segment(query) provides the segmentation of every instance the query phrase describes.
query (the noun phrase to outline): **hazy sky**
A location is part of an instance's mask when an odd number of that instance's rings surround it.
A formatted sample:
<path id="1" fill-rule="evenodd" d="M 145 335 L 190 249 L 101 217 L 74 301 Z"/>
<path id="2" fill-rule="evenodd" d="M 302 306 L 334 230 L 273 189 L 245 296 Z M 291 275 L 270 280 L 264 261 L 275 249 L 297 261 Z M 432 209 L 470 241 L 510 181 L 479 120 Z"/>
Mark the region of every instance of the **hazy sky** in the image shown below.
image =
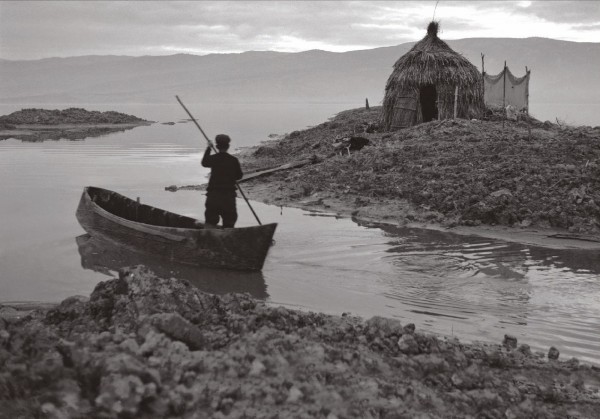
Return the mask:
<path id="1" fill-rule="evenodd" d="M 0 1 L 0 58 L 17 60 L 84 55 L 165 55 L 179 53 L 201 54 L 239 52 L 251 50 L 269 50 L 294 52 L 312 49 L 320 49 L 337 52 L 394 45 L 422 39 L 428 22 L 432 19 L 436 1 L 405 2 L 401 1 L 368 2 L 342 1 L 197 1 L 193 2 L 135 1 Z M 600 1 L 439 1 L 435 17 L 441 24 L 443 39 L 457 39 L 471 37 L 542 37 L 581 42 L 600 42 Z"/>

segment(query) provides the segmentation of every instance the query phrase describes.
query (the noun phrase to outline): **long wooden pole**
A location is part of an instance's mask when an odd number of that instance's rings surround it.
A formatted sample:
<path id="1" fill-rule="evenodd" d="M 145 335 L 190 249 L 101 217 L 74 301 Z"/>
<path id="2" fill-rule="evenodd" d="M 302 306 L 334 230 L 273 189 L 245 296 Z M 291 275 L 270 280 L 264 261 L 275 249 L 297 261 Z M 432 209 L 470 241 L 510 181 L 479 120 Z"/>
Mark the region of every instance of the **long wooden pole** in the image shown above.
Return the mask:
<path id="1" fill-rule="evenodd" d="M 482 67 L 482 98 L 484 106 L 485 108 L 485 72 L 484 59 L 484 55 L 485 54 L 481 53 Z"/>
<path id="2" fill-rule="evenodd" d="M 527 84 L 526 97 L 526 112 L 528 116 L 529 114 L 528 110 L 529 108 L 529 83 L 530 69 L 529 71 L 527 65 L 526 67 Z"/>
<path id="3" fill-rule="evenodd" d="M 503 75 L 503 108 L 505 108 L 506 104 L 505 105 L 506 99 L 506 60 L 504 64 Z"/>
<path id="4" fill-rule="evenodd" d="M 506 99 L 505 101 L 506 95 L 506 61 L 504 62 L 503 75 L 503 122 L 502 129 L 504 129 L 504 126 L 506 118 L 506 103 L 505 105 Z"/>
<path id="5" fill-rule="evenodd" d="M 206 134 L 197 121 L 190 112 L 177 95 L 175 95 L 177 100 L 184 109 L 201 132 L 206 140 L 213 151 L 217 152 L 215 147 Z M 249 207 L 252 213 L 256 219 L 259 225 L 263 225 L 262 224 L 250 203 L 243 191 L 237 182 L 235 182 L 237 189 L 240 193 Z"/>

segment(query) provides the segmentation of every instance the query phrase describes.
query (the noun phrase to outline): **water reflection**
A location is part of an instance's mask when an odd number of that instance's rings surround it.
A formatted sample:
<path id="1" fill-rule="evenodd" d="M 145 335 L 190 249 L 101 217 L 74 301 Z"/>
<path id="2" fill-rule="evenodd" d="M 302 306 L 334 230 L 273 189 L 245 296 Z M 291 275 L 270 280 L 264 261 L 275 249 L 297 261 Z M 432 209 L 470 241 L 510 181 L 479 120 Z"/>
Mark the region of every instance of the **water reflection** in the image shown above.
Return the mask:
<path id="1" fill-rule="evenodd" d="M 600 252 L 592 250 L 567 250 L 550 252 L 546 249 L 540 248 L 528 248 L 530 259 L 534 261 L 537 265 L 549 268 L 558 268 L 579 273 L 585 273 L 589 274 L 600 275 Z M 597 276 L 596 279 L 600 280 Z"/>
<path id="2" fill-rule="evenodd" d="M 404 271 L 408 270 L 411 274 L 410 285 L 406 283 L 391 285 L 387 296 L 399 300 L 414 307 L 411 311 L 416 313 L 465 320 L 475 317 L 482 312 L 500 319 L 506 323 L 521 325 L 527 324 L 531 288 L 527 276 L 526 257 L 521 246 L 477 237 L 462 237 L 437 231 L 403 228 L 381 227 L 393 240 L 388 250 L 390 263 Z"/>
<path id="3" fill-rule="evenodd" d="M 453 270 L 465 270 L 474 275 L 483 274 L 508 280 L 519 280 L 525 278 L 530 268 L 536 269 L 542 267 L 555 268 L 575 273 L 600 274 L 600 251 L 584 249 L 558 249 L 527 245 L 482 237 L 476 236 L 466 236 L 444 231 L 402 227 L 362 221 L 357 219 L 352 220 L 361 227 L 382 230 L 389 239 L 389 247 L 386 251 L 390 253 L 408 255 L 413 254 L 442 256 L 448 259 L 453 259 Z"/>
<path id="4" fill-rule="evenodd" d="M 42 129 L 18 129 L 11 131 L 0 132 L 0 140 L 11 139 L 16 139 L 25 142 L 33 142 L 56 141 L 60 140 L 79 141 L 88 138 L 105 136 L 111 134 L 124 132 L 135 128 L 141 125 L 118 125 L 116 126 L 99 126 L 87 127 L 83 126 L 63 127 L 64 128 L 47 126 Z"/>
<path id="5" fill-rule="evenodd" d="M 477 338 L 511 333 L 525 338 L 528 343 L 541 348 L 557 345 L 572 355 L 588 360 L 597 359 L 600 348 L 600 338 L 597 333 L 600 316 L 598 310 L 600 299 L 600 250 L 551 249 L 474 236 L 457 235 L 448 232 L 399 227 L 354 221 L 361 226 L 382 231 L 387 243 L 382 260 L 394 267 L 394 275 L 380 275 L 379 279 L 385 288 L 384 295 L 390 300 L 400 302 L 407 312 L 418 314 L 424 323 L 446 331 L 462 329 L 462 333 Z"/>
<path id="6" fill-rule="evenodd" d="M 168 278 L 173 277 L 187 280 L 202 291 L 215 294 L 236 293 L 250 293 L 254 298 L 263 299 L 268 298 L 266 283 L 261 272 L 244 272 L 204 268 L 179 264 L 138 251 L 103 237 L 86 234 L 75 237 L 81 259 L 82 268 L 102 273 L 110 276 L 123 267 L 143 264 L 158 276 Z"/>

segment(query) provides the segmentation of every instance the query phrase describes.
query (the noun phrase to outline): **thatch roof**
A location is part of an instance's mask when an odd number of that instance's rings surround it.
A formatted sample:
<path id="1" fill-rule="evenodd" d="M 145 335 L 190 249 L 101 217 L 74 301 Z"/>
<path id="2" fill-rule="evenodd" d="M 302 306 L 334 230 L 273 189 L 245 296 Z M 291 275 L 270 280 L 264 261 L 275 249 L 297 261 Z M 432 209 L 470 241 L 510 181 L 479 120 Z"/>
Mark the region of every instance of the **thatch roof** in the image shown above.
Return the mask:
<path id="1" fill-rule="evenodd" d="M 467 59 L 450 48 L 447 43 L 438 37 L 439 23 L 431 22 L 428 26 L 426 36 L 412 47 L 410 51 L 398 59 L 394 65 L 394 70 L 388 81 L 386 89 L 392 84 L 400 84 L 416 86 L 430 84 L 437 84 L 470 85 L 481 82 L 481 74 L 475 66 Z"/>
<path id="2" fill-rule="evenodd" d="M 448 116 L 450 96 L 454 94 L 455 87 L 459 87 L 459 117 L 472 117 L 482 105 L 482 75 L 470 61 L 450 48 L 447 43 L 438 38 L 439 23 L 431 22 L 428 26 L 426 36 L 412 47 L 408 52 L 398 59 L 394 65 L 394 69 L 387 82 L 384 103 L 384 123 L 388 129 L 393 125 L 392 121 L 397 119 L 395 113 L 400 112 L 396 108 L 398 98 L 405 98 L 418 92 L 421 87 L 428 85 L 436 86 L 441 119 Z M 413 124 L 421 122 L 419 114 Z"/>

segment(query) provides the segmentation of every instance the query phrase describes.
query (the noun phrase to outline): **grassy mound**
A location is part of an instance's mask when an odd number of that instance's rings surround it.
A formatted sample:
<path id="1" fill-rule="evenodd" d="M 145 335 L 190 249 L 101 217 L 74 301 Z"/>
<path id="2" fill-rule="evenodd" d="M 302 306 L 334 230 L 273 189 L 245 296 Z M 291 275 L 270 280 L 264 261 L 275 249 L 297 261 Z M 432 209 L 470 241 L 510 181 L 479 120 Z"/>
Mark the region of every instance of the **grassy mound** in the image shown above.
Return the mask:
<path id="1" fill-rule="evenodd" d="M 477 225 L 484 224 L 518 225 L 563 228 L 575 233 L 600 234 L 600 127 L 567 127 L 529 118 L 519 121 L 475 120 L 454 120 L 434 121 L 394 132 L 377 132 L 382 108 L 372 108 L 371 110 L 359 109 L 342 112 L 327 122 L 301 132 L 293 132 L 281 139 L 265 143 L 244 159 L 245 167 L 254 168 L 272 166 L 314 156 L 318 163 L 295 170 L 287 179 L 289 189 L 307 197 L 318 191 L 335 198 L 345 194 L 368 198 L 405 200 L 416 208 L 425 210 L 433 220 L 449 224 Z M 369 139 L 370 144 L 361 150 L 348 154 L 335 147 L 342 137 L 359 136 Z"/>
<path id="2" fill-rule="evenodd" d="M 33 124 L 46 125 L 69 124 L 112 124 L 137 123 L 148 122 L 140 118 L 130 115 L 113 111 L 102 112 L 96 111 L 90 111 L 80 108 L 70 108 L 63 110 L 51 110 L 32 108 L 20 110 L 4 116 L 0 116 L 0 126 L 5 125 L 14 125 Z"/>

